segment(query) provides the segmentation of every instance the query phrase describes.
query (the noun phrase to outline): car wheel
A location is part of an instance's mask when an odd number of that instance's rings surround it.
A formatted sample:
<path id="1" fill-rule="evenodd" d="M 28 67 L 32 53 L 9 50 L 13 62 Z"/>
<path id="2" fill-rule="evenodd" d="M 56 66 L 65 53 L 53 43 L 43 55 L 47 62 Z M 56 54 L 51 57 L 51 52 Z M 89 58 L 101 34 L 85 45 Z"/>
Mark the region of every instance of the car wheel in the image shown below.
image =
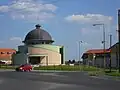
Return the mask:
<path id="1" fill-rule="evenodd" d="M 31 70 L 26 70 L 28 72 Z"/>
<path id="2" fill-rule="evenodd" d="M 23 72 L 26 70 L 21 70 Z"/>
<path id="3" fill-rule="evenodd" d="M 30 72 L 32 69 L 29 69 Z"/>

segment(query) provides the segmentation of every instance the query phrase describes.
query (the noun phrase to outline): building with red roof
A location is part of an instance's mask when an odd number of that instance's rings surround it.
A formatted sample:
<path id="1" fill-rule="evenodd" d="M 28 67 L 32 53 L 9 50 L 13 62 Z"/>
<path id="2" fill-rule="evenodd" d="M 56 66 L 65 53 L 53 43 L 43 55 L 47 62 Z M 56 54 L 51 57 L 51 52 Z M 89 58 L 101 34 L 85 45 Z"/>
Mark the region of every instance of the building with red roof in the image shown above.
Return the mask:
<path id="1" fill-rule="evenodd" d="M 111 50 L 109 49 L 105 49 L 105 52 L 104 49 L 91 49 L 93 50 L 89 50 L 84 53 L 83 52 L 82 60 L 83 58 L 83 63 L 86 65 L 98 66 L 99 67 L 104 67 L 104 56 L 105 54 L 106 63 L 106 67 L 109 67 L 109 63 L 110 55 Z"/>
<path id="2" fill-rule="evenodd" d="M 104 49 L 91 49 L 93 50 L 89 50 L 84 53 L 98 54 L 103 53 L 104 53 Z M 105 49 L 105 53 L 110 53 L 110 50 L 109 49 Z"/>
<path id="3" fill-rule="evenodd" d="M 110 50 L 111 48 L 111 67 L 116 68 L 120 67 L 119 66 L 119 43 L 115 43 L 114 45 L 109 48 Z"/>
<path id="4" fill-rule="evenodd" d="M 0 48 L 0 61 L 4 62 L 8 64 L 11 64 L 12 60 L 12 55 L 16 53 L 16 50 L 8 48 Z"/>

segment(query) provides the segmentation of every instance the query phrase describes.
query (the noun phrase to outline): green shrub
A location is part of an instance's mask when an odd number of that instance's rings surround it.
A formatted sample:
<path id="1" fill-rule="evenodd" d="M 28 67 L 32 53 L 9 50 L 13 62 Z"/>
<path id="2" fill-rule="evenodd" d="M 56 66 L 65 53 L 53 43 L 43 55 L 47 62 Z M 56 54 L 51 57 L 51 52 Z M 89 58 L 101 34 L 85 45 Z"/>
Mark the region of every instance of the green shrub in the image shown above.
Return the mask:
<path id="1" fill-rule="evenodd" d="M 106 72 L 105 75 L 114 76 L 118 76 L 116 77 L 120 76 L 120 73 L 116 71 L 117 72 L 113 71 L 111 72 Z"/>
<path id="2" fill-rule="evenodd" d="M 2 65 L 1 64 L 0 69 L 15 69 L 17 67 L 13 66 Z"/>
<path id="3" fill-rule="evenodd" d="M 56 70 L 69 71 L 82 71 L 80 70 L 87 71 L 94 71 L 99 70 L 95 67 L 87 66 L 81 66 L 83 65 L 79 66 L 71 66 L 67 65 L 61 66 L 62 65 L 58 66 L 46 66 L 34 67 L 35 70 Z"/>
<path id="4" fill-rule="evenodd" d="M 88 72 L 88 75 L 91 76 L 98 76 L 98 73 L 96 72 Z"/>

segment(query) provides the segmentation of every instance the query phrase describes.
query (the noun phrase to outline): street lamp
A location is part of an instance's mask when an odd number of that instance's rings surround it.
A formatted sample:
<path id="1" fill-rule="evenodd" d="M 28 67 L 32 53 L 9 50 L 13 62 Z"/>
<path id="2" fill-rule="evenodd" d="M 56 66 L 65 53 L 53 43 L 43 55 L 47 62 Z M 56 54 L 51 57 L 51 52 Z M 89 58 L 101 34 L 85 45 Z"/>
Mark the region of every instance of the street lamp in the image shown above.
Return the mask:
<path id="1" fill-rule="evenodd" d="M 106 67 L 106 63 L 105 56 L 105 25 L 102 23 L 98 24 L 93 24 L 93 26 L 97 26 L 98 25 L 102 26 L 103 30 L 103 42 L 102 40 L 103 46 L 104 58 L 104 69 Z"/>
<path id="2" fill-rule="evenodd" d="M 110 49 L 112 45 L 112 34 L 110 34 Z M 112 70 L 111 65 L 111 54 L 110 57 L 110 61 L 109 65 L 110 71 L 111 73 L 111 68 Z"/>
<path id="3" fill-rule="evenodd" d="M 79 67 L 80 65 L 80 58 L 81 60 L 80 53 L 80 49 L 81 43 L 84 43 L 81 41 L 79 41 Z"/>

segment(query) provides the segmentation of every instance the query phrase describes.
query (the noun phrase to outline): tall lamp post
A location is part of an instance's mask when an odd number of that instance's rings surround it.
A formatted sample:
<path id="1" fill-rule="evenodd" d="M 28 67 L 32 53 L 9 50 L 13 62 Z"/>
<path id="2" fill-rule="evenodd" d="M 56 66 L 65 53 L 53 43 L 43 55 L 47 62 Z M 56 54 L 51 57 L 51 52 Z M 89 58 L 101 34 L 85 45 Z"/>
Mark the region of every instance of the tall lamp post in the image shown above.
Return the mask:
<path id="1" fill-rule="evenodd" d="M 80 51 L 81 47 L 80 49 L 81 43 L 84 43 L 81 41 L 79 41 L 79 67 L 80 65 L 80 59 L 81 59 L 80 55 Z"/>
<path id="2" fill-rule="evenodd" d="M 112 34 L 110 34 L 110 49 L 112 45 Z M 111 73 L 111 68 L 112 70 L 111 65 L 111 54 L 110 57 L 110 61 L 109 65 L 110 71 Z"/>
<path id="3" fill-rule="evenodd" d="M 106 68 L 106 64 L 105 55 L 105 25 L 102 23 L 98 24 L 93 24 L 93 26 L 98 26 L 98 25 L 103 27 L 103 42 L 102 40 L 103 46 L 104 58 L 104 68 Z"/>

